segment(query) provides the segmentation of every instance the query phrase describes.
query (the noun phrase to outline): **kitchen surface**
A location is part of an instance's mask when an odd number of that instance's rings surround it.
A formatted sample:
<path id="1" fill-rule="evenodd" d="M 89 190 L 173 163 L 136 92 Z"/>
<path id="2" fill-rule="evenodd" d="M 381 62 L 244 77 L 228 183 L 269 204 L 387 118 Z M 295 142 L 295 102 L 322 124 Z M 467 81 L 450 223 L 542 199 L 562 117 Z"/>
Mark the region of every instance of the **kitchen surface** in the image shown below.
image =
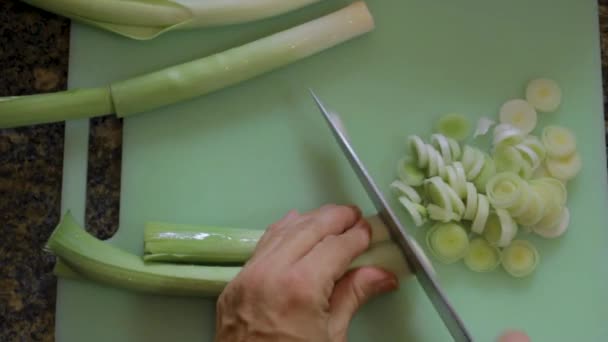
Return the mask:
<path id="1" fill-rule="evenodd" d="M 59 123 L 0 130 L 0 257 L 0 341 L 54 341 L 54 324 L 56 280 L 51 273 L 55 259 L 42 248 L 60 218 L 61 183 L 62 179 L 64 125 Z M 66 89 L 70 48 L 70 21 L 13 0 L 3 0 L 0 4 L 0 96 L 11 96 L 50 92 Z M 121 120 L 108 116 L 92 120 L 89 147 L 89 160 L 87 181 L 86 226 L 89 231 L 101 239 L 109 238 L 116 229 L 119 211 L 122 125 Z M 608 68 L 608 0 L 601 0 L 600 5 L 600 20 L 602 36 L 602 55 L 604 76 Z M 608 93 L 605 89 L 604 100 Z"/>

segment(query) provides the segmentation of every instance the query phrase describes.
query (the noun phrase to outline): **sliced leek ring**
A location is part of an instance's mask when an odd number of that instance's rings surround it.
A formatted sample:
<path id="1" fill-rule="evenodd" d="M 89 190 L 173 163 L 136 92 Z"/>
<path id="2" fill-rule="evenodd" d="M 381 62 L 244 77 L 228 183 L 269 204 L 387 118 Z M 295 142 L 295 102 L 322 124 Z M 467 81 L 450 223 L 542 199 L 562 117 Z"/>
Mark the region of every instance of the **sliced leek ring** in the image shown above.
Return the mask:
<path id="1" fill-rule="evenodd" d="M 561 88 L 559 86 L 554 80 L 543 78 L 539 78 L 529 82 L 526 88 L 526 100 L 539 111 L 542 112 L 553 112 L 557 110 L 561 104 L 562 94 Z"/>
<path id="2" fill-rule="evenodd" d="M 514 277 L 524 277 L 530 275 L 536 268 L 540 260 L 538 252 L 534 246 L 530 242 L 523 240 L 515 240 L 501 252 L 501 260 L 503 267 L 507 273 Z"/>
<path id="3" fill-rule="evenodd" d="M 537 113 L 533 106 L 526 101 L 521 99 L 513 99 L 504 103 L 500 110 L 499 117 L 501 123 L 510 125 L 520 130 L 525 135 L 533 131 L 537 122 Z"/>
<path id="4" fill-rule="evenodd" d="M 422 200 L 420 196 L 416 190 L 412 187 L 399 180 L 395 180 L 390 184 L 390 188 L 397 192 L 398 195 L 405 195 L 411 202 L 421 204 Z"/>
<path id="5" fill-rule="evenodd" d="M 482 238 L 475 238 L 469 242 L 469 248 L 467 253 L 464 258 L 465 265 L 471 270 L 477 272 L 488 272 L 496 269 L 500 262 L 500 251 L 495 247 L 490 245 L 487 241 Z"/>
<path id="6" fill-rule="evenodd" d="M 545 147 L 548 156 L 554 158 L 564 158 L 569 156 L 576 151 L 576 137 L 572 131 L 564 127 L 552 125 L 553 126 L 546 126 L 542 132 L 542 141 Z"/>
<path id="7" fill-rule="evenodd" d="M 469 246 L 469 240 L 466 230 L 460 225 L 453 223 L 440 223 L 442 224 L 437 224 L 429 230 L 426 240 L 427 242 L 427 246 L 433 255 L 440 261 L 447 264 L 456 262 L 461 259 L 467 254 Z"/>

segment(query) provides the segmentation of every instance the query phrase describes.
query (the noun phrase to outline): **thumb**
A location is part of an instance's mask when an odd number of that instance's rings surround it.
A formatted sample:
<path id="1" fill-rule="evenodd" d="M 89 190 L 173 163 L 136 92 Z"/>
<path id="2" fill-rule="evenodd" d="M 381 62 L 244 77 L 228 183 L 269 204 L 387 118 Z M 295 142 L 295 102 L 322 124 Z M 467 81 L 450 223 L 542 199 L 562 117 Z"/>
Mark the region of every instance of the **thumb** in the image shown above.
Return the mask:
<path id="1" fill-rule="evenodd" d="M 398 280 L 393 274 L 378 268 L 370 267 L 362 267 L 354 270 L 348 273 L 336 283 L 330 301 L 330 309 L 331 328 L 335 335 L 345 334 L 351 319 L 359 308 L 370 299 L 377 295 L 397 289 L 398 285 Z"/>

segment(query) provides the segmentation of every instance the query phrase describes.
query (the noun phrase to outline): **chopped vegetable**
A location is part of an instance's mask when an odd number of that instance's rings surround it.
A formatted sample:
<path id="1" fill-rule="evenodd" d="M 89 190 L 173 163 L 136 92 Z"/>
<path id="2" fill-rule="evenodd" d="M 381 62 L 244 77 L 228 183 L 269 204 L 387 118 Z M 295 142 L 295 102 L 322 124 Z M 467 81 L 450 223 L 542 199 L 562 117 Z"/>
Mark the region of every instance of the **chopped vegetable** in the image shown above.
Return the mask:
<path id="1" fill-rule="evenodd" d="M 526 188 L 526 183 L 518 175 L 511 172 L 503 172 L 497 174 L 488 181 L 486 188 L 486 193 L 490 202 L 495 208 L 506 209 L 515 206 L 522 196 Z"/>
<path id="2" fill-rule="evenodd" d="M 446 223 L 442 224 L 437 224 L 428 231 L 427 236 L 427 245 L 432 254 L 436 256 L 442 263 L 453 263 L 463 258 L 467 253 L 469 246 L 469 242 L 466 230 L 460 225 L 453 223 Z"/>
<path id="3" fill-rule="evenodd" d="M 398 176 L 402 181 L 411 186 L 418 186 L 422 185 L 425 179 L 425 174 L 421 169 L 417 167 L 416 162 L 411 160 L 407 158 L 404 158 L 398 161 L 397 168 L 397 172 Z"/>
<path id="4" fill-rule="evenodd" d="M 454 139 L 458 141 L 462 141 L 469 135 L 470 131 L 470 124 L 468 120 L 464 115 L 453 113 L 442 116 L 438 121 L 436 127 L 436 131 L 446 136 Z"/>
<path id="5" fill-rule="evenodd" d="M 420 226 L 424 225 L 427 214 L 427 209 L 420 205 L 409 200 L 407 197 L 402 196 L 398 198 L 398 199 L 402 206 L 407 210 L 414 222 L 415 226 Z"/>
<path id="6" fill-rule="evenodd" d="M 475 238 L 469 242 L 469 248 L 467 253 L 464 258 L 464 262 L 467 267 L 473 271 L 478 272 L 486 272 L 494 270 L 500 263 L 500 251 L 495 247 L 490 245 L 487 241 L 482 238 Z"/>
<path id="7" fill-rule="evenodd" d="M 523 240 L 515 240 L 507 247 L 502 251 L 501 258 L 503 267 L 508 273 L 514 277 L 523 277 L 532 273 L 536 268 L 539 262 L 539 256 L 537 250 L 530 242 Z"/>
<path id="8" fill-rule="evenodd" d="M 399 193 L 403 195 L 412 202 L 420 204 L 422 200 L 420 196 L 416 190 L 410 186 L 400 181 L 397 180 L 392 183 L 391 183 L 390 187 Z"/>
<path id="9" fill-rule="evenodd" d="M 441 207 L 434 204 L 429 204 L 426 208 L 429 218 L 435 221 L 447 223 L 447 222 L 460 220 L 460 216 L 453 212 L 445 209 Z"/>
<path id="10" fill-rule="evenodd" d="M 492 245 L 499 247 L 504 247 L 508 245 L 516 235 L 519 227 L 506 210 L 502 209 L 496 209 L 494 213 L 491 213 L 487 221 L 483 234 L 487 241 Z"/>
<path id="11" fill-rule="evenodd" d="M 582 161 L 577 151 L 571 155 L 567 157 L 559 159 L 549 158 L 546 159 L 546 168 L 549 174 L 554 177 L 562 181 L 568 181 L 572 179 L 578 175 L 582 168 Z"/>
<path id="12" fill-rule="evenodd" d="M 518 129 L 525 134 L 532 132 L 536 125 L 537 121 L 537 112 L 527 101 L 520 99 L 508 100 L 501 108 L 499 116 L 501 124 L 509 124 Z"/>
<path id="13" fill-rule="evenodd" d="M 91 0 L 23 0 L 29 4 L 83 23 L 134 39 L 143 40 L 152 39 L 168 31 L 243 23 L 268 18 L 292 11 L 319 1 L 320 0 L 300 0 L 284 1 L 262 0 L 208 1 L 186 0 L 126 1 Z"/>
<path id="14" fill-rule="evenodd" d="M 477 200 L 478 200 L 477 205 L 477 211 L 473 220 L 471 228 L 471 231 L 475 233 L 480 234 L 484 231 L 485 226 L 487 225 L 487 221 L 490 214 L 490 207 L 489 202 L 486 196 L 478 193 Z"/>
<path id="15" fill-rule="evenodd" d="M 467 190 L 465 211 L 463 215 L 463 219 L 470 220 L 474 219 L 477 212 L 478 198 L 477 200 L 478 193 L 477 195 L 477 190 L 472 183 L 466 183 L 466 190 Z"/>
<path id="16" fill-rule="evenodd" d="M 559 221 L 552 226 L 547 228 L 533 227 L 533 231 L 540 236 L 545 238 L 550 239 L 556 238 L 562 236 L 567 230 L 569 226 L 570 222 L 570 212 L 568 208 L 564 207 L 561 213 Z"/>
<path id="17" fill-rule="evenodd" d="M 474 133 L 473 138 L 475 138 L 479 136 L 487 134 L 490 129 L 496 122 L 486 117 L 482 117 L 478 120 L 477 127 Z"/>
<path id="18" fill-rule="evenodd" d="M 526 89 L 526 100 L 539 111 L 542 112 L 554 112 L 559 108 L 562 98 L 562 91 L 558 84 L 553 80 L 541 78 L 530 81 Z"/>
<path id="19" fill-rule="evenodd" d="M 502 123 L 494 127 L 494 134 L 493 145 L 499 145 L 503 144 L 508 145 L 514 145 L 520 143 L 524 139 L 525 133 L 518 128 L 510 124 Z"/>
<path id="20" fill-rule="evenodd" d="M 540 99 L 533 96 L 544 96 L 542 87 L 550 87 L 548 97 L 558 94 L 556 107 L 561 100 L 561 93 L 556 85 L 537 80 L 529 84 L 533 94 L 525 100 L 517 99 L 504 102 L 499 115 L 500 123 L 494 127 L 492 145 L 489 151 L 466 144 L 462 145 L 448 135 L 449 125 L 435 130 L 441 132 L 430 135 L 430 145 L 417 135 L 408 138 L 411 154 L 416 157 L 417 184 L 424 184 L 423 190 L 419 192 L 421 205 L 425 205 L 428 218 L 435 224 L 426 237 L 430 249 L 439 261 L 451 263 L 463 257 L 449 247 L 443 250 L 438 241 L 445 241 L 439 231 L 454 229 L 458 232 L 453 235 L 456 250 L 468 246 L 464 258 L 465 265 L 473 271 L 484 272 L 494 270 L 503 257 L 507 259 L 505 269 L 516 277 L 525 276 L 534 270 L 538 261 L 538 256 L 535 248 L 521 240 L 515 240 L 520 226 L 528 233 L 535 232 L 538 236 L 550 239 L 563 235 L 568 228 L 570 217 L 567 201 L 568 193 L 565 183 L 574 178 L 582 168 L 582 161 L 577 150 L 575 135 L 569 129 L 559 126 L 546 126 L 542 131 L 542 140 L 530 133 L 537 127 L 537 111 L 547 111 L 551 101 L 557 99 Z M 480 118 L 473 138 L 486 133 L 495 122 L 487 118 Z M 470 226 L 470 233 L 480 235 L 467 244 L 458 242 L 461 231 L 466 233 Z M 458 124 L 454 124 L 454 130 L 459 131 Z M 501 256 L 498 248 L 504 248 Z M 439 123 L 446 125 L 447 120 Z"/>
<path id="21" fill-rule="evenodd" d="M 547 155 L 552 158 L 564 158 L 573 154 L 576 150 L 576 139 L 574 134 L 569 129 L 558 126 L 546 126 L 542 132 L 542 141 L 546 149 Z"/>
<path id="22" fill-rule="evenodd" d="M 207 94 L 244 81 L 303 59 L 373 30 L 374 21 L 365 4 L 359 1 L 335 12 L 303 24 L 235 48 L 196 60 L 114 83 L 108 88 L 85 89 L 49 94 L 23 96 L 0 99 L 0 127 L 11 127 L 53 122 L 69 119 L 82 118 L 104 115 L 114 112 L 120 117 L 125 117 Z"/>

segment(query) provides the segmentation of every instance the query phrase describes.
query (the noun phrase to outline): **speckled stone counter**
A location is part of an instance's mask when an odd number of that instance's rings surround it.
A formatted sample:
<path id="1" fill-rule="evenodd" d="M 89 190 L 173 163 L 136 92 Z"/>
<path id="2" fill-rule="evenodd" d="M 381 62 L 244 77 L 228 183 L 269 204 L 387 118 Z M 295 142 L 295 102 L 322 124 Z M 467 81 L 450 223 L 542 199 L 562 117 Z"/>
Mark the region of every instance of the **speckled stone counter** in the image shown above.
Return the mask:
<path id="1" fill-rule="evenodd" d="M 62 172 L 63 137 L 64 129 L 63 123 L 24 128 L 0 130 L 0 341 L 53 341 L 56 281 L 51 272 L 54 259 L 43 251 L 43 246 L 59 219 Z M 66 89 L 69 46 L 69 21 L 34 8 L 14 0 L 0 0 L 0 96 L 22 95 Z M 89 162 L 86 213 L 87 229 L 100 238 L 108 238 L 115 231 L 118 220 L 122 123 L 113 117 L 104 117 L 92 120 L 89 148 Z M 600 0 L 604 85 L 608 85 L 608 0 Z M 608 91 L 605 91 L 605 104 L 608 99 Z"/>

